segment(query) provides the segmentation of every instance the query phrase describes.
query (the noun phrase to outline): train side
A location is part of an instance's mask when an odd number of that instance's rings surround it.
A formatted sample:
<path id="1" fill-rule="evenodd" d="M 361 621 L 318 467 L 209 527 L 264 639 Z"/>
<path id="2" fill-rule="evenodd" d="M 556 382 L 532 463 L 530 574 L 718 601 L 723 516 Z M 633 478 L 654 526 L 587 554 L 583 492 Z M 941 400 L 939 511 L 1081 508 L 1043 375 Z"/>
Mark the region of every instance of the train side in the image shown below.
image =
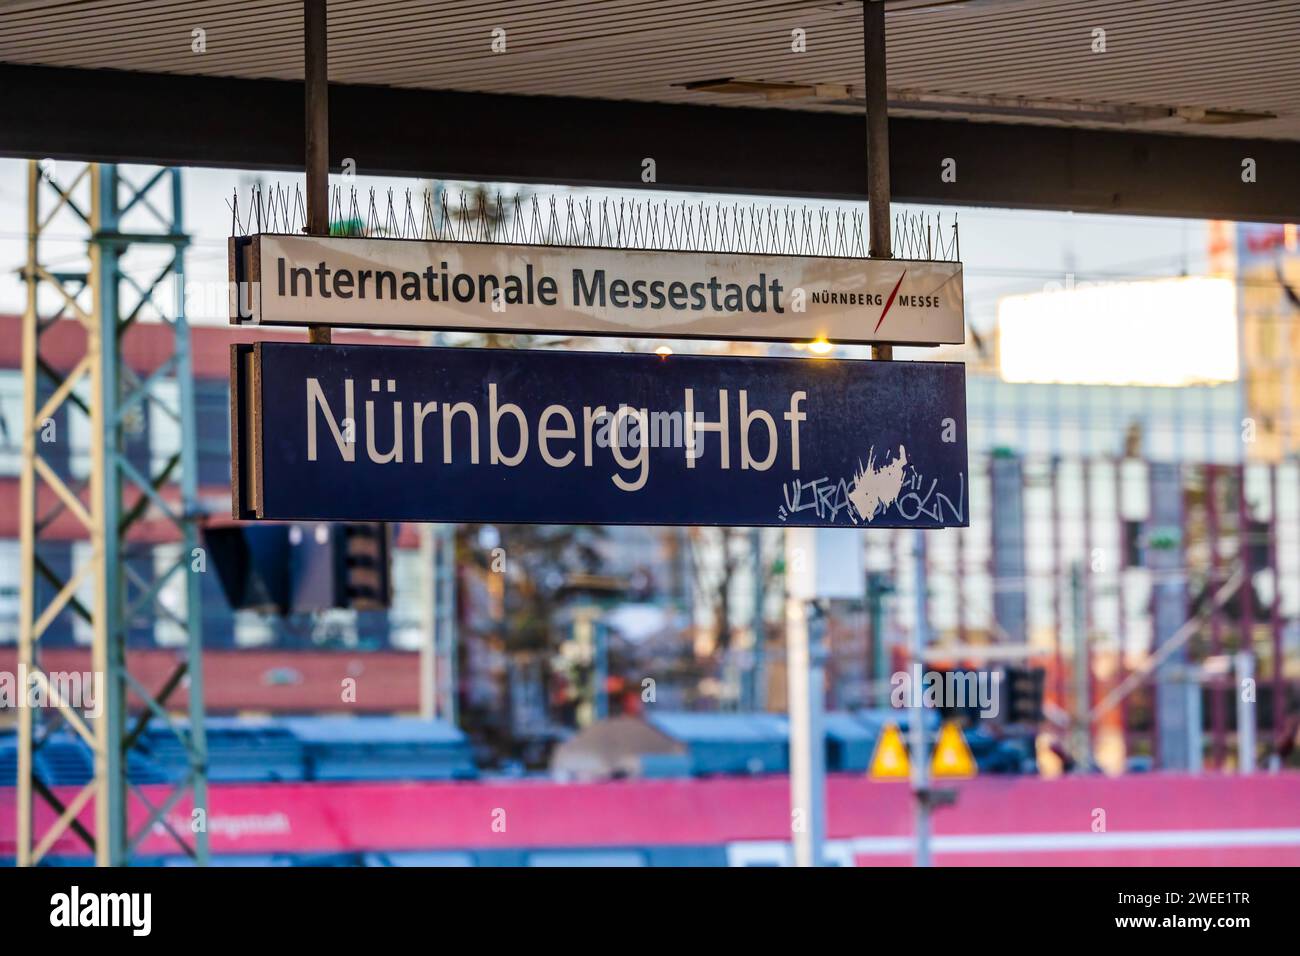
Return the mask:
<path id="1" fill-rule="evenodd" d="M 789 783 L 782 774 L 757 777 L 562 783 L 547 780 L 213 784 L 207 824 L 214 862 L 239 864 L 724 866 L 781 865 L 790 862 Z M 1119 777 L 988 777 L 956 782 L 957 802 L 935 814 L 934 862 L 944 866 L 1017 865 L 1122 866 L 1155 865 L 1242 866 L 1300 865 L 1300 772 L 1252 776 L 1153 774 Z M 827 859 L 839 865 L 908 865 L 911 857 L 912 807 L 907 784 L 870 781 L 858 775 L 834 774 L 828 781 Z M 16 791 L 4 786 L 0 791 L 0 859 L 13 861 Z M 178 863 L 170 837 L 159 831 L 145 838 L 142 850 L 158 863 Z M 52 849 L 51 862 L 84 862 L 87 854 L 75 835 L 65 833 Z M 180 830 L 192 827 L 190 810 L 178 804 L 168 821 Z M 152 803 L 164 799 L 166 787 L 143 787 Z"/>

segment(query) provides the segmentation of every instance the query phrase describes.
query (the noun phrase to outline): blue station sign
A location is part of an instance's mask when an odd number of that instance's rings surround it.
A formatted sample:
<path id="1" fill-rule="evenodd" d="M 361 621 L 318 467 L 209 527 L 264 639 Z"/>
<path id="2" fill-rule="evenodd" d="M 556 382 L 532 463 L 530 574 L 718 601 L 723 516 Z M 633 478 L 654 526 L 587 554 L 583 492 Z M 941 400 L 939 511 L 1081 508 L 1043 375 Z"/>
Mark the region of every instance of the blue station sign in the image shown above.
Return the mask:
<path id="1" fill-rule="evenodd" d="M 237 518 L 461 522 L 930 528 L 968 525 L 965 369 L 960 363 L 910 362 L 301 344 L 265 342 L 232 346 L 233 509 Z"/>

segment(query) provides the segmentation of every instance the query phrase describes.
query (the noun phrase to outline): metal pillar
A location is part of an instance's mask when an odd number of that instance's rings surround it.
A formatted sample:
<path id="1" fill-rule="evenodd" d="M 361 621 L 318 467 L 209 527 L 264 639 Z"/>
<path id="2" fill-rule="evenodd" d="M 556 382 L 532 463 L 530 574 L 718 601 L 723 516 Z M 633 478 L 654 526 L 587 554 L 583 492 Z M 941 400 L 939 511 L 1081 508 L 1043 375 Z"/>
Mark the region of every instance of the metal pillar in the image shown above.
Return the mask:
<path id="1" fill-rule="evenodd" d="M 602 621 L 596 619 L 591 622 L 591 634 L 593 658 L 592 675 L 593 717 L 596 722 L 609 718 L 608 683 L 609 678 L 608 655 L 608 628 Z"/>
<path id="2" fill-rule="evenodd" d="M 871 646 L 870 660 L 871 664 L 870 681 L 872 689 L 869 706 L 882 708 L 889 706 L 890 671 L 890 658 L 885 642 L 884 599 L 887 594 L 893 593 L 894 587 L 887 573 L 873 571 L 866 574 L 867 583 L 866 588 Z"/>
<path id="3" fill-rule="evenodd" d="M 1282 585 L 1279 555 L 1280 510 L 1279 487 L 1279 464 L 1270 465 L 1270 497 L 1271 505 L 1269 541 L 1272 582 L 1272 598 L 1270 611 L 1271 653 L 1273 680 L 1272 734 L 1274 752 L 1281 748 L 1285 736 L 1285 686 L 1283 643 L 1283 629 L 1281 613 L 1281 591 Z M 1240 681 L 1237 689 L 1240 696 Z"/>
<path id="4" fill-rule="evenodd" d="M 97 865 L 124 865 L 127 827 L 125 757 L 121 748 L 126 735 L 125 693 L 125 636 L 121 629 L 125 599 L 125 582 L 116 569 L 122 568 L 124 544 L 113 531 L 119 523 L 122 501 L 122 480 L 111 459 L 121 447 L 118 412 L 120 356 L 115 345 L 120 312 L 119 287 L 113 276 L 119 275 L 125 247 L 100 238 L 119 229 L 119 220 L 114 167 L 96 167 L 94 173 L 99 182 L 92 242 L 99 258 L 96 284 L 98 335 L 90 347 L 99 350 L 100 371 L 93 389 L 92 485 L 99 483 L 91 494 L 102 503 L 102 524 L 95 529 L 95 546 L 103 556 L 104 573 L 96 579 L 97 605 L 102 611 L 94 636 L 94 669 L 104 675 L 105 705 L 97 730 L 96 776 L 104 782 L 96 813 Z"/>
<path id="5" fill-rule="evenodd" d="M 825 625 L 822 608 L 817 606 L 819 569 L 816 528 L 788 527 L 784 529 L 785 567 L 785 630 L 789 731 L 791 828 L 795 866 L 820 866 L 823 860 L 826 825 L 825 782 L 825 740 L 822 713 L 824 702 Z"/>
<path id="6" fill-rule="evenodd" d="M 21 485 L 19 659 L 48 691 L 53 686 L 39 665 L 40 637 L 63 611 L 76 614 L 91 628 L 92 669 L 102 686 L 101 715 L 90 724 L 73 701 L 59 700 L 55 709 L 20 709 L 18 785 L 18 865 L 36 865 L 69 829 L 93 850 L 98 865 L 126 865 L 141 841 L 157 828 L 172 834 L 184 852 L 201 865 L 207 861 L 206 743 L 203 726 L 200 579 L 206 563 L 197 541 L 197 466 L 189 337 L 182 295 L 175 295 L 175 308 L 161 296 L 173 279 L 183 291 L 183 229 L 179 170 L 163 169 L 144 175 L 141 185 L 126 180 L 115 166 L 76 165 L 68 178 L 32 162 L 28 170 L 28 297 L 23 326 L 24 417 Z M 155 717 L 177 735 L 189 758 L 189 767 L 162 802 L 129 783 L 126 756 Z M 147 610 L 184 631 L 186 640 L 174 672 L 160 688 L 147 688 L 128 671 L 126 645 L 131 623 Z M 94 752 L 95 778 L 66 803 L 37 775 L 35 757 L 64 721 Z M 88 478 L 79 481 L 73 469 L 61 475 L 42 454 L 40 444 L 69 438 L 48 433 L 47 425 L 61 408 L 84 415 L 90 438 Z M 182 444 L 159 468 L 129 460 L 125 450 L 128 421 L 155 411 L 174 419 Z M 140 321 L 154 315 L 174 335 L 171 357 L 143 380 L 120 360 L 123 336 Z M 64 581 L 41 556 L 53 522 L 68 512 L 89 540 L 90 552 Z M 66 235 L 70 223 L 84 230 L 90 261 L 85 272 L 54 272 L 44 264 L 43 233 Z M 146 515 L 172 523 L 180 550 L 173 561 L 139 560 L 130 532 Z M 85 328 L 85 354 L 63 369 L 41 355 L 41 335 L 59 319 L 77 320 Z M 129 249 L 142 243 L 171 248 L 166 264 L 142 279 L 122 266 Z M 166 707 L 169 697 L 188 680 L 189 725 L 176 724 Z M 162 598 L 180 571 L 184 611 L 176 611 Z M 35 796 L 54 811 L 55 819 L 38 839 Z M 188 793 L 195 813 L 183 824 L 167 816 Z M 54 588 L 54 597 L 42 603 L 35 588 L 38 574 Z M 79 818 L 94 799 L 93 833 Z M 76 597 L 85 585 L 94 589 L 89 608 Z M 38 404 L 41 383 L 53 386 L 49 398 Z M 129 813 L 132 794 L 144 812 Z M 137 230 L 126 222 L 148 220 Z"/>
<path id="7" fill-rule="evenodd" d="M 422 574 L 427 573 L 428 590 L 421 617 L 421 639 L 419 651 L 419 712 L 422 719 L 432 721 L 438 717 L 437 686 L 438 673 L 437 658 L 438 615 L 440 602 L 437 551 L 436 526 L 428 523 L 419 525 L 419 557 Z"/>
<path id="8" fill-rule="evenodd" d="M 1084 656 L 1084 663 L 1076 668 L 1076 676 L 1081 679 L 1076 684 L 1076 692 L 1082 694 L 1082 700 L 1078 708 L 1080 713 L 1087 714 L 1092 707 L 1093 669 L 1093 644 L 1092 637 L 1095 629 L 1093 571 L 1093 553 L 1092 462 L 1087 458 L 1080 460 L 1084 558 L 1080 567 L 1083 609 L 1082 626 L 1083 634 L 1082 643 L 1078 645 Z M 1090 725 L 1087 729 L 1089 742 L 1089 758 L 1093 757 L 1094 728 Z"/>
<path id="9" fill-rule="evenodd" d="M 992 530 L 993 604 L 995 622 L 1012 644 L 1023 645 L 1027 640 L 1027 576 L 1023 463 L 1020 458 L 996 455 L 991 463 Z"/>
<path id="10" fill-rule="evenodd" d="M 1203 673 L 1199 668 L 1189 667 L 1183 669 L 1183 687 L 1185 699 L 1186 717 L 1185 725 L 1188 760 L 1186 769 L 1192 774 L 1201 774 L 1204 769 L 1204 754 L 1202 698 Z M 1215 680 L 1214 676 L 1210 675 L 1209 680 Z"/>
<path id="11" fill-rule="evenodd" d="M 1118 545 L 1115 563 L 1115 579 L 1117 610 L 1117 623 L 1116 638 L 1117 646 L 1115 686 L 1122 685 L 1127 677 L 1127 663 L 1126 658 L 1128 638 L 1127 619 L 1126 573 L 1127 565 L 1127 526 L 1125 521 L 1123 469 L 1124 458 L 1115 460 L 1114 475 L 1115 513 L 1118 526 Z M 1119 702 L 1119 718 L 1121 737 L 1125 758 L 1130 750 L 1128 728 L 1127 698 Z"/>
<path id="12" fill-rule="evenodd" d="M 1090 772 L 1093 765 L 1093 735 L 1090 694 L 1091 674 L 1090 638 L 1085 607 L 1086 599 L 1084 572 L 1077 561 L 1070 569 L 1070 589 L 1072 597 L 1074 640 L 1072 650 L 1074 673 L 1074 739 L 1073 750 L 1077 772 L 1084 773 Z"/>
<path id="13" fill-rule="evenodd" d="M 1210 554 L 1209 578 L 1206 589 L 1208 593 L 1213 593 L 1224 581 L 1220 550 L 1219 494 L 1217 481 L 1218 469 L 1214 464 L 1207 464 L 1205 470 L 1206 523 Z M 1223 699 L 1216 678 L 1210 676 L 1208 683 L 1211 700 L 1211 716 L 1213 731 L 1212 764 L 1216 770 L 1222 769 L 1226 721 Z M 1219 608 L 1211 606 L 1209 654 L 1216 657 L 1223 653 L 1222 617 Z"/>
<path id="14" fill-rule="evenodd" d="M 955 537 L 955 563 L 954 570 L 956 599 L 957 631 L 958 644 L 965 645 L 968 641 L 968 634 L 966 624 L 967 609 L 966 578 L 965 529 L 958 528 L 952 530 Z"/>
<path id="15" fill-rule="evenodd" d="M 304 0 L 303 15 L 306 205 L 306 234 L 314 236 L 328 236 L 330 231 L 328 185 L 328 41 L 326 0 Z M 309 343 L 330 344 L 332 330 L 327 326 L 310 326 L 308 332 Z"/>
<path id="16" fill-rule="evenodd" d="M 1252 566 L 1251 508 L 1247 496 L 1247 465 L 1244 460 L 1239 466 L 1238 497 L 1238 554 L 1243 574 L 1243 581 L 1240 595 L 1241 607 L 1241 635 L 1237 651 L 1254 655 L 1255 608 L 1254 603 L 1254 573 L 1260 569 Z M 1215 684 L 1216 701 L 1222 700 L 1223 694 L 1222 677 Z M 1220 745 L 1216 732 L 1216 748 Z M 1226 752 L 1226 740 L 1222 745 Z M 1218 767 L 1223 767 L 1220 760 Z"/>
<path id="17" fill-rule="evenodd" d="M 885 28 L 885 3 L 866 0 L 863 4 L 864 71 L 864 93 L 866 117 L 869 237 L 869 256 L 873 258 L 892 258 L 890 211 L 891 195 L 889 159 L 887 88 L 887 62 Z M 892 360 L 892 344 L 872 345 L 872 359 Z"/>
<path id="18" fill-rule="evenodd" d="M 1234 656 L 1235 687 L 1237 726 L 1238 760 L 1237 773 L 1242 774 L 1250 774 L 1256 771 L 1256 705 L 1254 695 L 1248 700 L 1242 689 L 1246 681 L 1253 681 L 1255 672 L 1255 656 L 1250 650 L 1237 652 Z"/>
<path id="19" fill-rule="evenodd" d="M 826 829 L 824 694 L 825 690 L 825 612 L 816 601 L 795 597 L 787 600 L 787 638 L 790 739 L 790 772 L 794 866 L 817 867 L 824 865 Z"/>
<path id="20" fill-rule="evenodd" d="M 1054 693 L 1057 706 L 1064 710 L 1067 706 L 1064 655 L 1063 648 L 1067 617 L 1066 603 L 1067 593 L 1063 537 L 1062 496 L 1060 492 L 1060 459 L 1054 456 L 1051 461 L 1049 481 L 1050 489 L 1049 503 L 1052 519 L 1052 561 L 1051 580 L 1055 597 L 1054 608 L 1053 658 L 1054 662 Z"/>
<path id="21" fill-rule="evenodd" d="M 751 530 L 753 597 L 751 628 L 751 657 L 748 669 L 746 703 L 747 709 L 761 712 L 767 710 L 765 649 L 766 635 L 764 616 L 766 601 L 766 566 L 764 561 L 763 536 L 762 529 L 756 528 Z"/>
<path id="22" fill-rule="evenodd" d="M 456 525 L 436 525 L 435 550 L 436 565 L 435 576 L 435 645 L 438 716 L 453 726 L 458 722 L 458 706 L 456 578 Z"/>
<path id="23" fill-rule="evenodd" d="M 912 704 L 909 710 L 909 729 L 912 784 L 915 801 L 915 840 L 914 861 L 916 867 L 928 867 L 932 865 L 931 793 L 929 775 L 929 755 L 926 738 L 925 711 L 919 687 L 912 689 Z M 929 642 L 926 549 L 925 531 L 917 528 L 914 532 L 915 540 L 915 623 L 911 633 L 910 652 L 912 674 L 924 674 L 925 654 Z"/>
<path id="24" fill-rule="evenodd" d="M 1174 463 L 1152 462 L 1149 467 L 1149 526 L 1147 562 L 1152 578 L 1152 652 L 1159 661 L 1154 672 L 1154 725 L 1157 762 L 1160 769 L 1187 769 L 1193 760 L 1188 748 L 1188 713 L 1186 691 L 1188 653 L 1179 633 L 1188 618 L 1184 544 L 1186 520 L 1180 466 Z M 1174 646 L 1173 650 L 1166 650 L 1165 644 Z"/>

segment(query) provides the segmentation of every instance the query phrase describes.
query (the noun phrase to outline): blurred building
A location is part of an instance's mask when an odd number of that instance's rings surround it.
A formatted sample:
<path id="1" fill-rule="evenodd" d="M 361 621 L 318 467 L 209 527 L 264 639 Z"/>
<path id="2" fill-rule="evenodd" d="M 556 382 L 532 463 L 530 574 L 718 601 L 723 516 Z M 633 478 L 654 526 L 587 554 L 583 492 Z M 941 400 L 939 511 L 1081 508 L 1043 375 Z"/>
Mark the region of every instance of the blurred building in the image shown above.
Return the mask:
<path id="1" fill-rule="evenodd" d="M 1199 621 L 1171 659 L 1185 676 L 1210 662 L 1220 674 L 1205 678 L 1204 715 L 1211 762 L 1227 759 L 1234 715 L 1222 661 L 1242 649 L 1255 654 L 1263 744 L 1281 741 L 1293 716 L 1300 671 L 1300 307 L 1300 255 L 1293 226 L 1214 226 L 1211 276 L 1047 290 L 1005 302 L 998 329 L 967 346 L 970 527 L 926 534 L 928 632 L 952 663 L 972 662 L 969 645 L 1017 646 L 1048 670 L 1047 700 L 1061 730 L 1082 702 L 1103 699 L 1238 575 L 1248 580 Z M 547 532 L 477 526 L 460 530 L 458 693 L 468 712 L 491 719 L 498 734 L 550 733 L 554 721 L 639 710 L 645 675 L 656 675 L 656 701 L 695 709 L 782 709 L 784 700 L 782 529 L 586 528 Z M 359 654 L 354 665 L 387 675 L 383 710 L 414 711 L 419 701 L 414 657 L 431 615 L 430 563 L 412 526 L 395 535 L 391 612 L 340 611 L 286 620 L 230 610 L 214 574 L 204 578 L 203 636 L 211 657 L 208 691 L 213 710 L 328 708 L 307 691 L 313 666 L 298 652 Z M 914 534 L 875 528 L 861 535 L 860 597 L 839 597 L 829 625 L 828 707 L 846 709 L 880 704 L 915 622 Z M 0 651 L 16 642 L 18 435 L 8 424 L 21 418 L 20 321 L 0 316 Z M 193 333 L 201 487 L 216 521 L 228 520 L 228 346 L 234 335 L 225 327 L 195 327 Z M 1133 754 L 1161 755 L 1159 724 L 1186 718 L 1170 709 L 1172 671 L 1128 696 L 1098 721 L 1099 757 L 1114 767 Z M 166 459 L 178 442 L 174 424 L 156 409 L 146 408 L 129 422 L 129 454 Z M 88 475 L 87 437 L 56 418 L 55 468 L 78 481 Z M 166 650 L 182 639 L 165 615 L 147 610 L 131 625 L 130 644 L 143 652 Z M 165 563 L 178 545 L 162 525 L 142 521 L 135 532 L 131 561 Z M 125 342 L 126 362 L 142 376 L 161 363 L 164 338 L 143 324 Z M 64 574 L 88 545 L 69 521 L 41 559 Z M 74 613 L 65 611 L 42 639 L 48 651 L 87 646 L 90 637 Z M 68 322 L 47 334 L 51 356 L 76 354 L 78 326 Z M 578 622 L 584 603 L 598 609 L 600 643 Z M 1084 635 L 1090 660 L 1084 687 L 1073 654 Z M 504 575 L 487 563 L 498 544 L 510 555 Z M 606 581 L 600 595 L 573 585 L 586 574 Z M 178 583 L 164 601 L 184 600 Z"/>
<path id="2" fill-rule="evenodd" d="M 1300 267 L 1294 227 L 1217 225 L 1211 232 L 1211 276 L 1056 289 L 1002 300 L 997 331 L 967 348 L 971 526 L 927 535 L 928 625 L 936 644 L 1024 646 L 1048 671 L 1047 700 L 1061 718 L 1078 710 L 1080 697 L 1098 703 L 1169 639 L 1179 644 L 1167 667 L 1099 719 L 1099 759 L 1116 770 L 1132 754 L 1161 754 L 1161 722 L 1196 721 L 1174 697 L 1174 681 L 1200 681 L 1209 763 L 1222 764 L 1229 754 L 1235 716 L 1228 654 L 1253 652 L 1260 694 L 1257 714 L 1267 749 L 1284 739 L 1294 718 L 1300 674 L 1300 466 L 1298 452 Z M 866 535 L 867 567 L 891 582 L 883 635 L 895 663 L 915 622 L 913 535 L 876 530 Z M 1164 764 L 1185 767 L 1193 759 L 1173 738 L 1192 740 L 1189 726 L 1164 733 Z M 1073 655 L 1080 635 L 1088 636 L 1088 687 L 1080 687 Z M 831 693 L 854 698 L 863 692 L 846 665 Z M 1211 597 L 1226 587 L 1235 588 L 1216 611 Z"/>
<path id="3" fill-rule="evenodd" d="M 1300 453 L 1300 321 L 1300 232 L 1295 225 L 1244 224 L 1237 226 L 1236 263 L 1240 293 L 1241 342 L 1245 416 L 1253 422 L 1254 438 L 1248 449 L 1252 460 L 1276 462 Z"/>

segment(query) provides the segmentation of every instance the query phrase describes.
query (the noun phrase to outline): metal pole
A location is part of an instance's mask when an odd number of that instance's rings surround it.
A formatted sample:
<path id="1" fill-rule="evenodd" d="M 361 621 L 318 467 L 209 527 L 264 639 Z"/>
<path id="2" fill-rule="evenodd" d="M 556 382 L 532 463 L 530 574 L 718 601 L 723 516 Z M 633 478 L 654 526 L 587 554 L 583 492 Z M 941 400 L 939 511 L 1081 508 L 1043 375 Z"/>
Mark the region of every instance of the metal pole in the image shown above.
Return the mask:
<path id="1" fill-rule="evenodd" d="M 445 600 L 440 542 L 442 538 L 441 526 L 425 523 L 419 526 L 419 561 L 422 572 L 429 575 L 428 597 L 423 606 L 421 643 L 419 649 L 419 706 L 422 719 L 432 721 L 443 715 L 440 709 L 440 681 L 443 675 L 440 663 L 440 639 L 444 631 L 443 614 Z M 425 345 L 438 345 L 438 333 L 429 332 Z"/>
<path id="2" fill-rule="evenodd" d="M 929 768 L 924 721 L 925 712 L 919 688 L 913 688 L 909 712 L 909 732 L 911 755 L 912 783 L 915 801 L 915 866 L 920 867 L 932 866 L 929 778 Z M 910 669 L 913 674 L 923 673 L 925 649 L 928 643 L 928 619 L 926 550 L 925 531 L 915 529 L 915 607 L 916 621 L 911 633 L 910 650 L 911 663 Z"/>
<path id="3" fill-rule="evenodd" d="M 952 530 L 955 537 L 955 574 L 957 627 L 958 643 L 964 646 L 967 642 L 966 611 L 967 603 L 965 569 L 966 562 L 964 529 L 958 528 Z"/>
<path id="4" fill-rule="evenodd" d="M 1203 772 L 1203 729 L 1201 669 L 1188 666 L 1181 669 L 1186 710 L 1185 724 L 1186 728 L 1186 744 L 1188 756 L 1187 770 L 1195 775 Z"/>
<path id="5" fill-rule="evenodd" d="M 1086 714 L 1091 708 L 1093 663 L 1092 658 L 1093 651 L 1090 638 L 1094 628 L 1093 597 L 1093 552 L 1092 471 L 1090 458 L 1083 458 L 1080 462 L 1080 471 L 1082 486 L 1082 506 L 1084 557 L 1081 568 L 1081 584 L 1083 608 L 1081 649 L 1084 656 L 1082 671 L 1076 671 L 1076 677 L 1079 681 L 1077 689 L 1081 695 L 1080 712 Z M 1091 758 L 1093 729 L 1090 724 L 1087 728 L 1089 744 L 1089 754 Z"/>
<path id="6" fill-rule="evenodd" d="M 92 496 L 101 503 L 100 519 L 93 531 L 92 544 L 103 563 L 103 573 L 96 576 L 96 606 L 101 612 L 94 627 L 94 668 L 104 675 L 105 704 L 97 729 L 96 775 L 100 788 L 96 811 L 96 861 L 99 866 L 123 866 L 127 855 L 126 779 L 123 748 L 126 714 L 124 634 L 118 632 L 124 595 L 122 542 L 118 534 L 122 493 L 117 458 L 122 451 L 117 417 L 119 386 L 117 334 L 119 321 L 119 245 L 110 236 L 118 231 L 117 167 L 109 164 L 97 166 L 93 180 L 96 189 L 91 250 L 99 280 L 96 286 L 96 321 L 89 332 L 88 351 L 99 356 L 92 409 Z M 107 241 L 97 238 L 108 233 Z"/>
<path id="7" fill-rule="evenodd" d="M 195 387 L 192 367 L 190 331 L 185 306 L 185 278 L 183 248 L 179 246 L 174 251 L 173 271 L 178 290 L 175 324 L 173 336 L 176 359 L 175 377 L 177 382 L 182 437 L 179 482 L 182 508 L 182 560 L 187 561 L 186 596 L 187 651 L 191 665 L 187 668 L 190 753 L 193 781 L 192 809 L 208 816 L 208 778 L 203 669 L 202 598 L 201 579 L 192 562 L 199 548 L 199 536 L 196 521 L 202 512 L 199 491 Z M 184 234 L 182 181 L 180 169 L 169 169 L 172 207 L 172 234 L 178 237 Z M 196 865 L 207 866 L 209 851 L 208 827 L 193 829 Z"/>
<path id="8" fill-rule="evenodd" d="M 304 34 L 305 148 L 307 235 L 329 236 L 328 149 L 328 41 L 326 0 L 304 0 Z M 310 326 L 308 332 L 309 343 L 328 344 L 332 340 L 329 326 Z"/>
<path id="9" fill-rule="evenodd" d="M 436 641 L 438 625 L 438 613 L 441 597 L 439 582 L 435 525 L 426 523 L 419 526 L 419 561 L 422 572 L 429 575 L 430 587 L 422 607 L 421 636 L 419 651 L 419 710 L 422 719 L 431 721 L 437 718 L 437 664 Z"/>
<path id="10" fill-rule="evenodd" d="M 440 716 L 454 726 L 458 721 L 457 632 L 456 603 L 456 526 L 451 524 L 437 525 L 437 600 L 436 607 L 437 675 L 439 683 Z"/>
<path id="11" fill-rule="evenodd" d="M 1283 736 L 1285 690 L 1283 660 L 1283 633 L 1281 613 L 1281 578 L 1278 545 L 1280 507 L 1278 479 L 1279 466 L 1275 463 L 1270 466 L 1270 564 L 1272 572 L 1272 598 L 1270 612 L 1273 677 L 1272 733 L 1274 752 L 1281 745 Z M 1241 689 L 1239 685 L 1237 690 L 1239 697 Z"/>
<path id="12" fill-rule="evenodd" d="M 824 864 L 825 820 L 825 739 L 822 715 L 824 687 L 824 614 L 815 602 L 796 597 L 787 600 L 787 635 L 790 741 L 791 819 L 795 867 L 818 867 Z"/>
<path id="13" fill-rule="evenodd" d="M 594 658 L 593 675 L 593 716 L 595 721 L 600 721 L 609 717 L 608 692 L 608 635 L 606 627 L 593 613 L 593 617 L 590 624 Z"/>
<path id="14" fill-rule="evenodd" d="M 1235 655 L 1237 714 L 1238 774 L 1250 774 L 1256 771 L 1256 710 L 1254 694 L 1249 702 L 1242 691 L 1245 681 L 1254 679 L 1254 654 L 1249 651 L 1242 651 Z"/>
<path id="15" fill-rule="evenodd" d="M 863 5 L 864 69 L 867 142 L 868 207 L 869 227 L 869 256 L 873 258 L 892 258 L 890 215 L 891 192 L 889 157 L 887 90 L 887 65 L 884 3 L 867 0 Z M 872 345 L 872 358 L 878 360 L 892 360 L 892 344 Z"/>
<path id="16" fill-rule="evenodd" d="M 1239 652 L 1254 654 L 1254 605 L 1253 572 L 1250 550 L 1250 516 L 1246 490 L 1247 466 L 1244 460 L 1240 466 L 1239 493 L 1238 497 L 1239 521 L 1239 552 L 1243 574 L 1241 594 L 1242 624 L 1242 634 L 1238 647 Z M 1220 677 L 1216 681 L 1216 701 L 1223 690 Z"/>
<path id="17" fill-rule="evenodd" d="M 1207 592 L 1213 594 L 1223 581 L 1220 550 L 1220 527 L 1218 501 L 1218 468 L 1213 464 L 1206 464 L 1206 521 L 1210 552 L 1210 572 Z M 1223 701 L 1217 685 L 1217 678 L 1210 676 L 1211 717 L 1213 732 L 1213 746 L 1212 763 L 1216 769 L 1221 768 L 1224 757 L 1224 733 L 1226 720 Z M 1212 604 L 1210 623 L 1210 655 L 1217 656 L 1222 654 L 1223 643 L 1222 630 L 1222 617 L 1218 607 Z"/>
<path id="18" fill-rule="evenodd" d="M 36 433 L 38 428 L 37 353 L 39 322 L 37 313 L 39 206 L 40 174 L 35 160 L 28 163 L 27 269 L 24 275 L 27 289 L 27 298 L 23 321 L 22 374 L 24 401 L 22 446 L 23 452 L 20 481 L 20 597 L 18 663 L 20 673 L 31 673 L 36 662 L 35 607 L 35 482 Z M 31 707 L 18 707 L 17 839 L 16 864 L 21 867 L 32 865 L 33 812 L 33 782 L 32 778 L 34 714 Z"/>
<path id="19" fill-rule="evenodd" d="M 1063 645 L 1066 622 L 1066 589 L 1063 581 L 1064 567 L 1063 522 L 1061 496 L 1059 492 L 1060 471 L 1059 458 L 1053 457 L 1050 470 L 1050 505 L 1052 516 L 1052 564 L 1051 577 L 1054 594 L 1054 620 L 1055 626 L 1053 638 L 1054 674 L 1054 689 L 1057 706 L 1064 710 L 1066 706 L 1066 700 Z"/>
<path id="20" fill-rule="evenodd" d="M 1072 565 L 1070 578 L 1073 603 L 1074 637 L 1073 656 L 1075 671 L 1075 745 L 1076 771 L 1088 772 L 1092 766 L 1089 688 L 1089 670 L 1090 660 L 1084 603 L 1084 591 L 1081 568 L 1077 562 Z"/>
<path id="21" fill-rule="evenodd" d="M 752 643 L 749 682 L 750 686 L 748 705 L 750 709 L 756 711 L 766 711 L 765 642 L 766 638 L 764 615 L 766 600 L 766 570 L 763 553 L 763 538 L 762 529 L 756 528 L 751 530 L 752 570 L 754 579 L 752 619 L 751 623 Z"/>
<path id="22" fill-rule="evenodd" d="M 1028 633 L 1027 600 L 1028 593 L 1027 578 L 1024 473 L 1023 461 L 1015 456 L 996 454 L 990 459 L 991 516 L 990 531 L 991 547 L 989 553 L 994 587 L 993 596 L 994 622 L 1004 640 L 1019 645 L 1026 643 Z"/>
<path id="23" fill-rule="evenodd" d="M 1114 475 L 1115 510 L 1119 534 L 1115 573 L 1117 608 L 1117 657 L 1116 686 L 1123 683 L 1127 675 L 1126 651 L 1127 647 L 1127 633 L 1126 620 L 1127 614 L 1126 585 L 1127 542 L 1126 538 L 1127 528 L 1124 518 L 1123 469 L 1123 459 L 1118 457 L 1115 461 Z M 1129 750 L 1127 698 L 1120 701 L 1118 714 L 1122 747 L 1126 758 Z"/>
<path id="24" fill-rule="evenodd" d="M 826 686 L 825 668 L 828 654 L 826 608 L 814 603 L 808 633 L 809 642 L 808 697 L 808 740 L 810 744 L 810 806 L 816 809 L 810 820 L 810 841 L 813 854 L 810 866 L 825 866 L 824 854 L 826 834 L 826 739 L 824 715 Z"/>
<path id="25" fill-rule="evenodd" d="M 883 605 L 885 589 L 884 572 L 867 572 L 867 593 L 871 643 L 871 684 L 873 691 L 870 700 L 873 707 L 888 707 L 889 685 L 889 659 L 885 642 Z"/>

